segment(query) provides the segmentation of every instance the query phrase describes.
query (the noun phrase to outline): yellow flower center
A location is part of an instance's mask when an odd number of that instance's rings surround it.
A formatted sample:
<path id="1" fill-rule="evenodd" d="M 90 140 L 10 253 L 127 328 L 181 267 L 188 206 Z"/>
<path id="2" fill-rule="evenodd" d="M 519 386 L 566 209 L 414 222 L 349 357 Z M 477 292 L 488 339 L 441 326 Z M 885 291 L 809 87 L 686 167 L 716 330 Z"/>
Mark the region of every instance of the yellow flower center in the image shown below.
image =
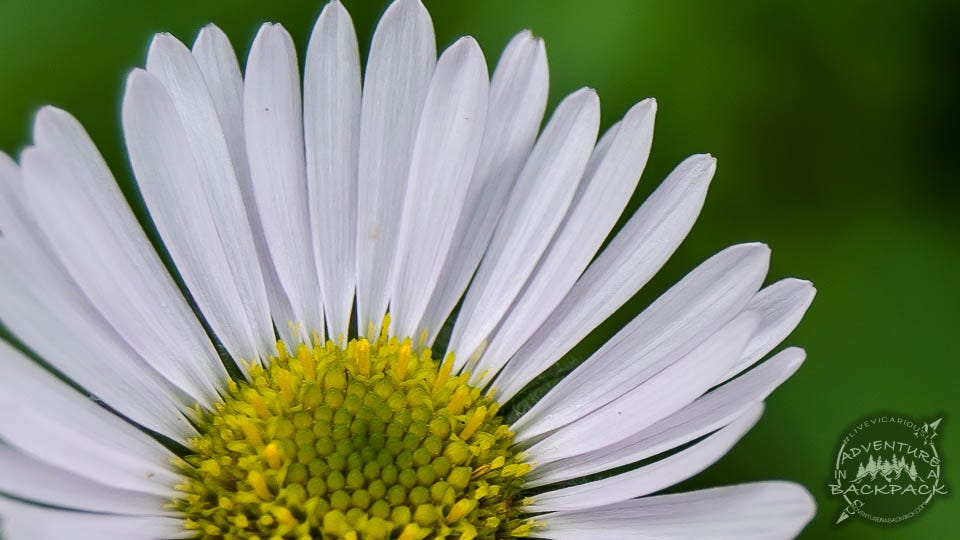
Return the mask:
<path id="1" fill-rule="evenodd" d="M 523 501 L 517 499 L 529 466 L 513 448 L 513 435 L 498 415 L 498 404 L 468 384 L 468 374 L 452 375 L 453 354 L 440 363 L 432 358 L 430 350 L 413 351 L 411 341 L 381 336 L 374 342 L 353 339 L 343 349 L 332 342 L 311 348 L 302 344 L 293 352 L 281 340 L 277 354 L 265 367 L 257 363 L 248 367 L 250 381 L 230 382 L 228 396 L 211 412 L 200 412 L 200 436 L 189 442 L 191 454 L 175 462 L 185 478 L 171 507 L 183 513 L 186 528 L 205 538 L 248 539 L 385 538 L 506 538 L 526 536 L 535 524 L 522 516 Z"/>

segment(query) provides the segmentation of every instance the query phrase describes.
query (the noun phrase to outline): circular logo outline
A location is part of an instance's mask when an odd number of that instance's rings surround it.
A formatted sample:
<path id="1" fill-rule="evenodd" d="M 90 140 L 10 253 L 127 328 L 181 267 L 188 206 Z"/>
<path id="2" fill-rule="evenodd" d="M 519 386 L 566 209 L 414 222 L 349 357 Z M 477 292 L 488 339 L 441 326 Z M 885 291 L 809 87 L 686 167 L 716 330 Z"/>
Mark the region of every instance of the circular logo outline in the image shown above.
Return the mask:
<path id="1" fill-rule="evenodd" d="M 942 472 L 942 458 L 934 443 L 943 417 L 927 422 L 914 419 L 901 414 L 882 413 L 865 417 L 846 430 L 837 452 L 833 467 L 833 484 L 828 484 L 832 495 L 839 495 L 846 505 L 835 523 L 839 524 L 852 516 L 859 516 L 876 523 L 886 525 L 896 525 L 916 517 L 929 506 L 935 496 L 947 494 Z M 892 461 L 879 459 L 880 451 L 896 448 L 897 444 L 917 449 L 910 453 L 915 456 L 919 453 L 929 465 L 924 479 L 933 478 L 933 484 L 929 486 L 922 484 L 928 491 L 923 499 L 908 511 L 893 515 L 878 515 L 870 511 L 870 506 L 853 484 L 861 480 L 874 479 L 878 476 L 890 482 L 890 476 L 894 475 L 897 480 L 905 473 L 910 480 L 916 480 L 920 475 L 913 460 L 908 467 L 905 457 L 897 458 L 894 453 Z M 861 443 L 854 452 L 848 452 L 848 446 L 872 430 L 877 431 L 877 425 L 884 428 L 901 427 L 906 440 L 888 441 L 872 440 L 865 445 Z M 845 461 L 859 455 L 861 451 L 869 456 L 869 460 L 865 465 L 861 458 L 857 473 L 852 480 L 844 466 Z M 895 496 L 897 492 L 882 492 L 882 486 L 873 494 Z M 878 458 L 875 462 L 869 448 L 876 448 Z M 879 514 L 884 513 L 874 509 Z"/>

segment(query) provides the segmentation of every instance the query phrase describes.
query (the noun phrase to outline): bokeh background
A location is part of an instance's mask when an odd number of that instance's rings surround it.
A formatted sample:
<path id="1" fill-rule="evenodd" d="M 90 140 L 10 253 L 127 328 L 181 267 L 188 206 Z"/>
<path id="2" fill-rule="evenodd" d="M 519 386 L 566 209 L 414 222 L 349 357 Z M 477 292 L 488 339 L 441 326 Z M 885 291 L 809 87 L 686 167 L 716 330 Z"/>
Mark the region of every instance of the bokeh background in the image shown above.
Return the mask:
<path id="1" fill-rule="evenodd" d="M 547 41 L 551 75 L 551 104 L 578 87 L 592 85 L 601 95 L 605 128 L 642 97 L 655 96 L 660 104 L 653 153 L 629 213 L 685 155 L 708 151 L 720 159 L 706 208 L 689 238 L 657 278 L 572 355 L 582 357 L 698 262 L 731 243 L 762 240 L 774 247 L 770 280 L 796 275 L 814 281 L 820 293 L 802 325 L 787 341 L 808 350 L 806 366 L 771 397 L 760 424 L 724 459 L 680 489 L 772 478 L 792 479 L 805 485 L 818 499 L 818 514 L 804 538 L 955 538 L 960 524 L 956 495 L 936 500 L 920 517 L 892 529 L 853 519 L 834 527 L 841 504 L 827 492 L 833 459 L 845 428 L 866 415 L 886 410 L 929 419 L 943 416 L 941 447 L 950 492 L 960 489 L 960 354 L 958 348 L 960 317 L 960 186 L 957 163 L 960 134 L 960 5 L 955 1 L 882 2 L 859 1 L 678 2 L 550 0 L 428 1 L 441 48 L 467 32 L 478 37 L 492 67 L 511 34 L 528 27 Z M 239 51 L 246 51 L 260 21 L 280 21 L 294 36 L 302 55 L 312 24 L 322 5 L 314 1 L 186 0 L 135 2 L 116 0 L 0 0 L 0 150 L 14 154 L 27 142 L 34 109 L 48 102 L 69 110 L 83 122 L 118 175 L 130 181 L 119 129 L 119 103 L 126 72 L 143 61 L 151 33 L 166 30 L 191 43 L 201 25 L 211 20 L 225 29 Z M 356 22 L 363 55 L 385 1 L 345 1 Z"/>

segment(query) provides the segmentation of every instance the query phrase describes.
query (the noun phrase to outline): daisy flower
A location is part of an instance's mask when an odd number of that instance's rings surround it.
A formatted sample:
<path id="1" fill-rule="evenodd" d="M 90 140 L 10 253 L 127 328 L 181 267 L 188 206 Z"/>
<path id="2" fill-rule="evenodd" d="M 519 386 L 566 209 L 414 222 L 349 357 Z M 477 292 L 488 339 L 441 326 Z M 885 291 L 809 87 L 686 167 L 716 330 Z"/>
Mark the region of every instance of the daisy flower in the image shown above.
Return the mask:
<path id="1" fill-rule="evenodd" d="M 478 42 L 465 36 L 437 56 L 431 18 L 419 0 L 396 0 L 377 26 L 362 77 L 356 35 L 345 7 L 335 1 L 323 8 L 307 48 L 302 79 L 293 41 L 280 25 L 265 24 L 256 36 L 243 73 L 226 36 L 214 26 L 205 26 L 191 49 L 166 33 L 154 37 L 144 68 L 130 73 L 121 109 L 124 136 L 136 183 L 163 249 L 156 251 L 90 138 L 69 113 L 48 106 L 37 113 L 31 145 L 16 162 L 0 153 L 0 318 L 21 347 L 0 343 L 0 513 L 4 538 L 225 538 L 229 539 L 330 538 L 776 538 L 796 535 L 813 515 L 813 502 L 803 487 L 784 482 L 765 482 L 653 496 L 716 462 L 759 419 L 764 398 L 798 368 L 805 353 L 790 347 L 758 365 L 797 325 L 815 293 L 810 283 L 790 278 L 763 287 L 770 250 L 760 243 L 732 246 L 699 265 L 529 407 L 517 407 L 522 392 L 646 284 L 683 240 L 702 206 L 716 160 L 699 154 L 682 162 L 600 251 L 640 178 L 650 149 L 656 102 L 642 100 L 598 140 L 599 100 L 593 89 L 582 89 L 563 99 L 541 129 L 549 87 L 544 42 L 525 31 L 510 40 L 491 77 Z"/>

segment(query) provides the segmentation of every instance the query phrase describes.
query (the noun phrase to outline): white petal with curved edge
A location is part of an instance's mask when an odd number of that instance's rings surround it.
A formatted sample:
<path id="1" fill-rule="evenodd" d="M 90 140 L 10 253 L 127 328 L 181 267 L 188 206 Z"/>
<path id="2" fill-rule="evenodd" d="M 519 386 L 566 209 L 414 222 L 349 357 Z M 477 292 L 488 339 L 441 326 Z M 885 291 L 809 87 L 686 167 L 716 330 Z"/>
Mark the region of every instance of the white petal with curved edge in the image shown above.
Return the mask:
<path id="1" fill-rule="evenodd" d="M 326 319 L 331 339 L 347 338 L 356 282 L 357 177 L 361 88 L 358 46 L 351 18 L 340 2 L 331 2 L 324 7 L 316 23 L 307 49 L 304 80 L 304 129 L 308 186 L 314 255 L 324 299 Z"/>
<path id="2" fill-rule="evenodd" d="M 707 189 L 715 168 L 715 160 L 709 156 L 693 156 L 680 164 L 645 202 L 580 278 L 566 297 L 537 331 L 501 371 L 494 384 L 498 400 L 505 403 L 535 377 L 551 366 L 639 290 L 663 265 L 690 230 L 703 205 Z"/>
<path id="3" fill-rule="evenodd" d="M 45 508 L 16 501 L 0 495 L 0 535 L 7 540 L 59 539 L 65 537 L 65 531 L 71 540 L 101 540 L 105 538 L 121 538 L 125 540 L 154 540 L 158 538 L 189 538 L 196 534 L 184 528 L 182 519 L 164 516 L 128 516 L 79 512 Z"/>
<path id="4" fill-rule="evenodd" d="M 170 470 L 169 460 L 174 456 L 154 440 L 64 384 L 7 344 L 0 341 L 0 359 L 3 363 L 5 376 L 0 379 L 0 438 L 36 459 L 84 477 L 118 488 L 164 496 L 170 494 L 170 489 L 178 480 L 178 475 Z"/>
<path id="5" fill-rule="evenodd" d="M 610 505 L 578 511 L 553 513 L 536 517 L 547 526 L 536 534 L 545 538 L 560 540 L 668 539 L 707 540 L 733 539 L 742 540 L 768 540 L 794 538 L 815 515 L 815 501 L 801 485 L 785 482 L 770 481 L 714 488 L 690 492 L 641 498 Z"/>
<path id="6" fill-rule="evenodd" d="M 47 107 L 38 112 L 34 128 L 35 148 L 25 150 L 22 158 L 28 203 L 34 213 L 42 218 L 37 221 L 57 256 L 89 299 L 124 339 L 148 362 L 169 380 L 205 406 L 214 401 L 227 376 L 226 371 L 206 334 L 143 232 L 99 153 L 79 123 L 66 112 Z"/>
<path id="7" fill-rule="evenodd" d="M 251 242 L 249 255 L 232 253 L 222 240 L 227 230 L 220 230 L 200 185 L 213 180 L 203 177 L 194 165 L 191 146 L 174 104 L 162 83 L 148 72 L 136 69 L 128 78 L 122 113 L 126 143 L 139 188 L 153 220 L 186 285 L 211 328 L 234 358 L 252 360 L 268 352 L 266 344 L 271 342 L 254 332 L 250 321 L 260 320 L 269 323 L 265 291 L 257 268 L 263 313 L 246 303 L 234 277 L 232 261 L 250 266 L 256 255 Z"/>
<path id="8" fill-rule="evenodd" d="M 729 424 L 742 414 L 747 408 L 762 401 L 799 368 L 805 356 L 803 349 L 790 348 L 783 351 L 756 368 L 699 398 L 689 405 L 628 438 L 594 451 L 548 463 L 537 464 L 526 478 L 526 486 L 533 487 L 585 476 L 637 462 L 679 446 Z"/>
<path id="9" fill-rule="evenodd" d="M 373 36 L 363 84 L 359 142 L 357 250 L 357 287 L 358 329 L 361 336 L 367 336 L 372 326 L 376 335 L 388 305 L 389 281 L 415 135 L 436 58 L 436 48 L 432 22 L 426 9 L 419 0 L 398 0 L 389 6 L 381 19 Z"/>
<path id="10" fill-rule="evenodd" d="M 207 320 L 232 356 L 249 360 L 270 357 L 275 345 L 264 282 L 259 266 L 251 263 L 257 254 L 233 163 L 217 110 L 198 64 L 188 48 L 169 34 L 158 34 L 151 44 L 146 65 L 148 73 L 156 78 L 166 91 L 162 91 L 140 72 L 131 73 L 124 101 L 125 136 L 140 188 L 151 182 L 165 186 L 164 193 L 178 193 L 179 197 L 155 197 L 180 204 L 173 208 L 146 200 L 158 229 L 161 221 L 172 221 L 167 234 L 160 233 L 166 245 L 199 243 L 185 249 L 194 256 L 174 258 L 184 280 L 191 273 L 195 277 L 188 286 L 199 303 L 201 297 L 214 304 L 212 312 L 200 306 Z M 165 144 L 150 138 L 172 130 L 178 132 Z M 140 159 L 136 160 L 133 146 L 138 144 Z M 197 258 L 205 244 L 210 251 Z M 168 106 L 171 102 L 176 111 L 170 116 Z M 133 91 L 139 86 L 140 95 Z"/>
<path id="11" fill-rule="evenodd" d="M 479 155 L 460 218 L 457 224 L 451 249 L 444 263 L 438 283 L 419 328 L 426 328 L 428 333 L 427 345 L 432 346 L 433 341 L 469 283 L 491 238 L 522 167 L 530 152 L 545 111 L 549 80 L 545 47 L 542 40 L 525 30 L 513 38 L 504 50 L 492 77 L 486 123 Z"/>
<path id="12" fill-rule="evenodd" d="M 746 309 L 760 313 L 763 317 L 758 332 L 750 341 L 740 361 L 727 372 L 720 382 L 730 379 L 765 356 L 785 339 L 796 327 L 811 304 L 817 291 L 810 282 L 793 278 L 787 278 L 765 287 L 751 300 Z"/>
<path id="13" fill-rule="evenodd" d="M 660 297 L 598 350 L 555 386 L 513 425 L 519 443 L 569 423 L 622 395 L 665 367 L 673 359 L 687 353 L 740 312 L 757 291 L 766 274 L 769 262 L 769 248 L 761 244 L 742 244 L 724 250 L 700 265 Z"/>
<path id="14" fill-rule="evenodd" d="M 462 368 L 481 351 L 487 338 L 501 320 L 537 263 L 571 203 L 595 143 L 599 126 L 599 99 L 592 89 L 582 89 L 563 99 L 540 137 L 521 173 L 491 242 L 467 292 L 455 324 L 448 349 L 458 353 L 456 368 Z"/>
<path id="15" fill-rule="evenodd" d="M 758 421 L 763 409 L 760 403 L 745 412 L 740 418 L 697 443 L 668 457 L 648 465 L 602 479 L 542 493 L 534 497 L 533 503 L 524 508 L 531 512 L 578 510 L 615 503 L 656 492 L 694 476 L 720 459 Z"/>
<path id="16" fill-rule="evenodd" d="M 218 117 L 220 127 L 232 159 L 236 175 L 248 174 L 244 144 L 243 111 L 243 79 L 237 58 L 229 39 L 223 31 L 215 25 L 209 23 L 200 30 L 191 51 L 202 74 Z"/>
<path id="17" fill-rule="evenodd" d="M 133 515 L 155 515 L 162 512 L 163 505 L 176 493 L 172 488 L 166 496 L 152 495 L 113 488 L 38 461 L 5 444 L 0 443 L 0 476 L 3 480 L 0 491 L 16 497 L 44 504 L 85 511 L 106 512 Z"/>
<path id="18" fill-rule="evenodd" d="M 308 342 L 315 331 L 323 340 L 324 330 L 321 298 L 313 254 L 307 194 L 299 72 L 294 45 L 288 33 L 279 25 L 265 24 L 257 34 L 248 59 L 244 93 L 244 120 L 247 149 L 256 204 L 273 264 L 296 318 L 291 321 L 276 321 L 278 329 L 285 338 L 292 340 L 295 334 Z M 291 332 L 291 324 L 299 331 Z"/>
<path id="19" fill-rule="evenodd" d="M 529 448 L 533 462 L 543 463 L 571 457 L 600 449 L 628 438 L 689 404 L 713 386 L 723 373 L 740 358 L 746 344 L 758 326 L 759 315 L 752 312 L 744 312 L 704 341 L 692 351 L 654 375 L 642 384 L 606 405 L 555 431 Z"/>
<path id="20" fill-rule="evenodd" d="M 646 164 L 652 142 L 656 102 L 650 98 L 632 107 L 607 141 L 601 140 L 591 157 L 571 208 L 519 297 L 486 349 L 475 371 L 496 374 L 557 307 L 586 268 L 617 221 L 635 189 Z"/>
<path id="21" fill-rule="evenodd" d="M 435 288 L 443 266 L 436 262 L 444 260 L 450 250 L 456 225 L 461 212 L 478 155 L 486 117 L 489 81 L 484 56 L 474 38 L 465 37 L 452 44 L 438 60 L 430 85 L 415 140 L 394 263 L 391 291 L 391 312 L 392 334 L 418 338 L 421 329 L 416 326 L 423 317 L 431 294 Z"/>
<path id="22" fill-rule="evenodd" d="M 53 366 L 132 420 L 181 442 L 197 432 L 178 411 L 190 405 L 172 390 L 170 384 L 145 363 L 115 332 L 69 277 L 58 261 L 50 254 L 49 247 L 23 202 L 23 185 L 18 166 L 6 154 L 0 153 L 0 262 L 0 288 L 5 292 L 0 306 L 0 319 L 14 335 Z M 51 339 L 50 328 L 57 328 L 55 339 Z"/>
<path id="23" fill-rule="evenodd" d="M 201 29 L 192 51 L 202 72 L 219 117 L 221 126 L 231 157 L 244 205 L 244 209 L 252 234 L 267 295 L 269 308 L 274 321 L 291 321 L 296 319 L 290 302 L 281 284 L 272 260 L 256 204 L 254 190 L 247 157 L 243 118 L 244 83 L 236 56 L 227 36 L 215 25 L 210 24 Z M 282 322 L 278 326 L 286 339 L 292 338 L 289 326 Z"/>

